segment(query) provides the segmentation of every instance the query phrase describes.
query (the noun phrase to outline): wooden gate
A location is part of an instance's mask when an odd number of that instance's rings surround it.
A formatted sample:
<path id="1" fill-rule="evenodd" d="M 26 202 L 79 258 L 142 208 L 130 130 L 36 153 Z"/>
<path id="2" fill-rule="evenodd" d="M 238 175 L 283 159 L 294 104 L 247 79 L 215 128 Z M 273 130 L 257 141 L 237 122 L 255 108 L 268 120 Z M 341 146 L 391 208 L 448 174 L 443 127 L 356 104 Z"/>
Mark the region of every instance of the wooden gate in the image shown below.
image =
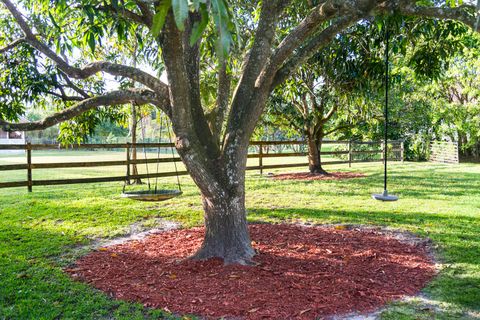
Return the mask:
<path id="1" fill-rule="evenodd" d="M 459 155 L 458 144 L 457 142 L 435 141 L 431 141 L 430 146 L 430 153 L 429 160 L 432 162 L 444 163 L 453 164 L 459 164 Z"/>

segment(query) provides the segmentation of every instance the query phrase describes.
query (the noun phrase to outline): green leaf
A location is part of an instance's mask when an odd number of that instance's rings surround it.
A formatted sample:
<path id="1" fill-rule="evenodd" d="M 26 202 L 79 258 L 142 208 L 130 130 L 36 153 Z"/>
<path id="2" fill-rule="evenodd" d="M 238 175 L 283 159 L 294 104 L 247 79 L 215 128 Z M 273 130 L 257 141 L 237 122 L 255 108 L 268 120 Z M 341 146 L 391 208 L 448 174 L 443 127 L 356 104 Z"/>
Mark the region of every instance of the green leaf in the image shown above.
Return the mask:
<path id="1" fill-rule="evenodd" d="M 187 19 L 189 11 L 188 4 L 188 0 L 171 0 L 171 3 L 174 15 L 175 21 L 177 26 L 180 31 L 184 31 L 185 27 L 185 20 Z"/>
<path id="2" fill-rule="evenodd" d="M 51 20 L 55 27 L 59 30 L 61 30 L 60 26 L 59 26 L 55 20 L 55 19 L 50 11 L 48 11 L 48 14 Z"/>
<path id="3" fill-rule="evenodd" d="M 199 9 L 201 14 L 201 21 L 199 22 L 195 22 L 190 39 L 190 45 L 192 46 L 199 40 L 206 28 L 208 24 L 209 16 L 208 10 L 206 4 L 201 4 Z"/>
<path id="4" fill-rule="evenodd" d="M 220 56 L 224 57 L 228 54 L 232 40 L 231 33 L 229 27 L 230 19 L 228 10 L 223 0 L 211 0 L 213 18 L 219 33 L 218 48 Z"/>
<path id="5" fill-rule="evenodd" d="M 152 31 L 153 36 L 157 37 L 160 33 L 165 23 L 166 17 L 171 6 L 172 5 L 171 0 L 167 0 L 160 3 L 157 13 L 155 14 L 153 18 Z"/>
<path id="6" fill-rule="evenodd" d="M 86 34 L 86 40 L 93 54 L 95 51 L 96 43 L 95 38 L 93 33 L 90 32 Z"/>

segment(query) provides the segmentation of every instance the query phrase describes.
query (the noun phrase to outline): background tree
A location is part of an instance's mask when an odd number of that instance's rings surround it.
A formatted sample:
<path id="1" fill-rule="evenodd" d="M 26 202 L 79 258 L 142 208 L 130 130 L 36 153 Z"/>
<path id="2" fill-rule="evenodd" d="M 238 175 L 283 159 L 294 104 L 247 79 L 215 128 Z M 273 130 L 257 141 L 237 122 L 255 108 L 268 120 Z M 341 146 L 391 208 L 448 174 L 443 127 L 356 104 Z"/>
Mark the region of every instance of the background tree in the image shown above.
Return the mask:
<path id="1" fill-rule="evenodd" d="M 307 142 L 308 150 L 309 169 L 311 173 L 328 174 L 322 167 L 321 160 L 322 143 L 325 137 L 358 125 L 372 115 L 375 105 L 371 103 L 372 92 L 378 91 L 381 87 L 384 71 L 384 64 L 382 60 L 382 45 L 381 38 L 378 33 L 374 34 L 368 29 L 377 29 L 377 21 L 373 20 L 351 28 L 343 34 L 336 37 L 332 42 L 317 53 L 290 78 L 283 84 L 276 89 L 270 100 L 268 112 L 270 121 L 284 128 L 291 127 Z M 365 37 L 368 32 L 369 38 Z"/>
<path id="2" fill-rule="evenodd" d="M 6 130 L 39 130 L 74 118 L 78 119 L 101 106 L 114 106 L 133 102 L 139 105 L 152 104 L 165 112 L 171 120 L 176 137 L 176 148 L 202 196 L 206 229 L 204 241 L 195 258 L 221 257 L 227 263 L 249 263 L 254 254 L 248 231 L 245 207 L 245 172 L 249 141 L 273 89 L 282 83 L 314 54 L 346 29 L 371 17 L 385 13 L 459 20 L 474 28 L 476 20 L 473 6 L 452 7 L 423 1 L 421 5 L 410 1 L 387 1 L 365 0 L 343 1 L 333 0 L 309 2 L 313 6 L 306 15 L 284 16 L 286 8 L 299 5 L 305 5 L 303 1 L 284 0 L 253 2 L 232 1 L 231 7 L 225 0 L 208 1 L 167 0 L 154 3 L 139 1 L 106 1 L 32 0 L 18 1 L 23 6 L 21 10 L 10 0 L 1 0 L 10 15 L 9 19 L 16 22 L 15 31 L 5 36 L 3 55 L 24 46 L 41 55 L 46 65 L 62 74 L 71 82 L 82 83 L 102 72 L 134 81 L 140 84 L 138 88 L 89 91 L 85 96 L 77 91 L 77 102 L 41 121 L 21 124 L 10 123 L 6 120 L 15 120 L 17 113 L 2 113 L 1 123 Z M 155 76 L 140 69 L 120 63 L 118 57 L 112 56 L 107 60 L 84 64 L 85 60 L 95 59 L 95 49 L 109 50 L 111 42 L 124 41 L 137 29 L 143 43 L 149 43 L 155 48 L 160 48 L 161 58 L 152 59 L 153 70 L 163 62 L 168 80 L 168 85 Z M 207 117 L 200 90 L 201 74 L 205 71 L 202 34 L 211 20 L 218 35 L 216 55 L 210 61 L 216 61 L 218 97 L 212 117 Z M 251 40 L 241 46 L 242 68 L 236 81 L 229 81 L 226 65 L 229 57 L 227 53 L 233 42 L 235 27 L 231 18 L 234 14 L 240 21 L 238 34 L 252 34 Z M 283 18 L 294 20 L 297 24 L 286 33 L 281 30 Z M 78 53 L 82 52 L 82 59 L 73 59 Z M 10 34 L 21 37 L 14 40 Z"/>
<path id="3" fill-rule="evenodd" d="M 464 26 L 451 21 L 443 23 L 432 21 L 419 21 L 403 17 L 401 21 L 397 19 L 388 21 L 392 31 L 390 42 L 392 46 L 390 67 L 391 71 L 390 122 L 389 139 L 396 140 L 405 140 L 406 156 L 408 160 L 427 160 L 429 142 L 433 139 L 453 139 L 452 134 L 448 135 L 444 129 L 461 127 L 463 122 L 474 124 L 468 116 L 452 109 L 444 113 L 448 94 L 448 82 L 454 80 L 457 84 L 457 88 L 467 88 L 467 73 L 475 74 L 473 65 L 478 59 L 478 35 L 467 31 Z M 373 140 L 381 140 L 384 134 L 383 118 L 381 114 L 381 108 L 376 107 L 377 115 L 368 118 L 366 122 L 341 132 L 336 136 L 340 139 Z M 379 106 L 383 105 L 384 93 L 380 90 L 376 90 L 370 97 L 372 103 Z M 463 73 L 450 71 L 455 67 L 456 61 L 469 61 L 471 67 L 462 66 Z M 457 123 L 449 122 L 448 118 L 454 114 L 458 114 Z M 469 89 L 465 89 L 469 92 L 474 93 Z"/>

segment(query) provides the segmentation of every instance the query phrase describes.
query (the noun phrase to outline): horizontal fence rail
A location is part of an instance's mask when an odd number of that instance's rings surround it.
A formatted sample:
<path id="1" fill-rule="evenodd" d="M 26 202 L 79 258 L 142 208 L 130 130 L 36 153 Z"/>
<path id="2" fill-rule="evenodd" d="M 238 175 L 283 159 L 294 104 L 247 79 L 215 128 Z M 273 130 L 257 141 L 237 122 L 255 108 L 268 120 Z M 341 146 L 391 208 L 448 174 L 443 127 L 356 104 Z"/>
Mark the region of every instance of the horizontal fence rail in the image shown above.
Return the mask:
<path id="1" fill-rule="evenodd" d="M 66 147 L 56 144 L 0 144 L 0 150 L 11 150 L 26 151 L 26 164 L 0 164 L 0 171 L 26 170 L 26 181 L 0 182 L 0 188 L 27 187 L 29 192 L 32 192 L 33 186 L 42 186 L 128 181 L 136 179 L 156 178 L 188 175 L 187 171 L 153 173 L 147 174 L 131 174 L 130 166 L 137 165 L 182 162 L 178 155 L 168 158 L 142 159 L 131 159 L 129 151 L 133 148 L 174 148 L 174 143 L 137 143 L 133 145 L 129 143 L 99 144 L 80 144 Z M 383 161 L 383 155 L 385 146 L 382 142 L 368 141 L 330 141 L 323 141 L 321 145 L 344 145 L 345 150 L 322 151 L 320 156 L 336 156 L 342 158 L 328 161 L 322 161 L 321 166 L 329 165 L 361 163 Z M 43 150 L 97 150 L 100 149 L 106 150 L 117 149 L 126 149 L 125 160 L 92 161 L 35 163 L 32 162 L 32 152 Z M 267 148 L 283 146 L 297 146 L 305 148 L 306 141 L 252 141 L 249 146 L 259 153 L 249 153 L 248 158 L 258 159 L 258 165 L 247 166 L 246 170 L 259 170 L 261 175 L 265 169 L 275 169 L 299 167 L 308 167 L 309 162 L 276 164 L 264 164 L 263 159 L 274 158 L 299 157 L 308 155 L 307 151 L 281 152 L 273 152 Z M 126 166 L 126 175 L 117 176 L 61 179 L 33 179 L 33 170 L 46 169 L 76 168 L 111 167 L 114 166 Z M 388 141 L 388 152 L 394 155 L 391 160 L 404 161 L 404 141 Z M 356 150 L 355 147 L 364 147 L 379 146 L 379 149 L 367 150 Z M 380 159 L 367 159 L 373 155 L 380 155 Z M 356 154 L 368 157 L 363 159 L 355 159 Z"/>

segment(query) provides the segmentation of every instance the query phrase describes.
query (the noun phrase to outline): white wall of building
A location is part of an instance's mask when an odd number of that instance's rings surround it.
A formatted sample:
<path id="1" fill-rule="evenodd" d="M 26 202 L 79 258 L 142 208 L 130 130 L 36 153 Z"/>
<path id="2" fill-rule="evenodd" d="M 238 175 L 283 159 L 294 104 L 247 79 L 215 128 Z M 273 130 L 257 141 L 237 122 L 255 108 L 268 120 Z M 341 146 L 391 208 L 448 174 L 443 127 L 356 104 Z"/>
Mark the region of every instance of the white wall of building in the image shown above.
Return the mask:
<path id="1" fill-rule="evenodd" d="M 0 145 L 4 144 L 8 145 L 15 144 L 24 144 L 26 143 L 25 134 L 24 132 L 18 132 L 10 133 L 0 130 Z M 24 150 L 2 150 L 0 147 L 0 154 L 21 154 L 25 152 Z"/>

